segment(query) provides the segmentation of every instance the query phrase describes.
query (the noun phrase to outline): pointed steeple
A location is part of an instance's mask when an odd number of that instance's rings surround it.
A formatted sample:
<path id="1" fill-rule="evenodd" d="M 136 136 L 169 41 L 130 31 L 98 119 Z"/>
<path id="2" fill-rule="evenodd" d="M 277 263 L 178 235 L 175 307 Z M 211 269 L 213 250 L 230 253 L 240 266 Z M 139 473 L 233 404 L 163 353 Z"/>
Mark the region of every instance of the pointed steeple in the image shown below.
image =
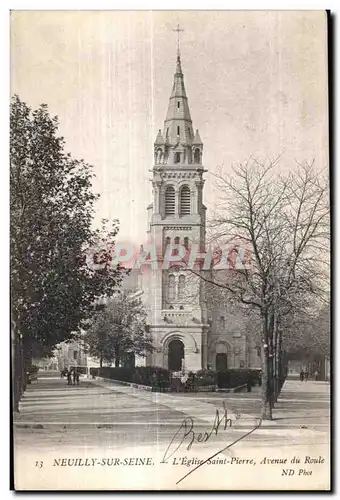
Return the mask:
<path id="1" fill-rule="evenodd" d="M 165 144 L 165 140 L 162 134 L 161 129 L 159 129 L 158 133 L 156 138 L 155 145 L 163 145 Z"/>
<path id="2" fill-rule="evenodd" d="M 200 136 L 198 129 L 197 128 L 196 133 L 194 139 L 192 143 L 194 145 L 198 145 L 202 146 L 203 144 L 201 139 Z"/>
<path id="3" fill-rule="evenodd" d="M 184 77 L 182 69 L 180 52 L 179 47 L 179 32 L 182 31 L 178 25 L 176 31 L 178 34 L 177 46 L 176 69 L 174 75 L 173 84 L 164 125 L 163 134 L 159 131 L 154 146 L 155 165 L 163 165 L 162 169 L 166 165 L 171 165 L 180 167 L 182 165 L 202 165 L 202 160 L 203 144 L 198 132 L 194 133 L 190 111 L 184 83 Z"/>
<path id="4" fill-rule="evenodd" d="M 184 78 L 181 65 L 180 55 L 178 53 L 176 64 L 176 71 L 174 75 L 173 87 L 170 97 L 166 118 L 164 124 L 164 134 L 167 144 L 174 145 L 179 143 L 182 144 L 191 144 L 193 137 L 193 133 L 192 122 L 184 82 Z"/>

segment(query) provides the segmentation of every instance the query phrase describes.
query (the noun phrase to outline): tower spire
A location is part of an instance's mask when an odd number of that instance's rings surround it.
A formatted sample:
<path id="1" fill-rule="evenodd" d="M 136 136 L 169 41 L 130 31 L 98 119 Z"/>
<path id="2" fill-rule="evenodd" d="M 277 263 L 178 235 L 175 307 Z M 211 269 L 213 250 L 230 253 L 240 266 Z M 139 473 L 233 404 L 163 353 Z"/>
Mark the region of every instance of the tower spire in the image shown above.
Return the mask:
<path id="1" fill-rule="evenodd" d="M 181 60 L 180 59 L 180 32 L 184 32 L 184 29 L 180 28 L 180 26 L 181 25 L 177 24 L 177 27 L 172 31 L 177 32 L 177 61 Z"/>
<path id="2" fill-rule="evenodd" d="M 163 132 L 159 131 L 155 143 L 155 164 L 170 165 L 186 165 L 197 164 L 202 165 L 201 161 L 203 145 L 198 133 L 194 134 L 191 116 L 184 83 L 184 77 L 181 66 L 180 51 L 180 33 L 184 31 L 179 24 L 173 31 L 177 33 L 177 55 L 176 70 L 174 74 L 173 84 L 164 125 Z"/>

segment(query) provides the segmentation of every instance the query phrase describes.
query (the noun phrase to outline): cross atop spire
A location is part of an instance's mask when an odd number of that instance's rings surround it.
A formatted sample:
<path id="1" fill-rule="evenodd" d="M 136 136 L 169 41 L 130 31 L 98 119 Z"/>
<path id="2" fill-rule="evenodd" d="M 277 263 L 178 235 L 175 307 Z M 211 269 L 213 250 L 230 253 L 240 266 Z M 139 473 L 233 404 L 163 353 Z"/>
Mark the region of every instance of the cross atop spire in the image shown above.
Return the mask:
<path id="1" fill-rule="evenodd" d="M 177 32 L 177 58 L 180 58 L 180 32 L 184 32 L 184 29 L 180 28 L 180 26 L 181 25 L 177 24 L 177 27 L 172 31 Z"/>

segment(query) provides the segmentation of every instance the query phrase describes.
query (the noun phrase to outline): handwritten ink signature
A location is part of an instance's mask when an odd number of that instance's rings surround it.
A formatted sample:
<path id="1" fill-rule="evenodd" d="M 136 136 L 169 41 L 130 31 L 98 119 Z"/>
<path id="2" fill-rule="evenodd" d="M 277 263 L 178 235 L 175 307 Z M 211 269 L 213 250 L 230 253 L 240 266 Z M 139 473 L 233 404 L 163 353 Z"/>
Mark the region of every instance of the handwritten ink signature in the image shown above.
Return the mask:
<path id="1" fill-rule="evenodd" d="M 223 401 L 224 412 L 221 417 L 218 409 L 216 409 L 215 418 L 212 427 L 209 432 L 195 432 L 194 427 L 194 421 L 192 417 L 186 417 L 182 422 L 179 428 L 174 435 L 163 456 L 161 463 L 167 463 L 169 460 L 185 441 L 187 442 L 187 450 L 190 450 L 194 442 L 203 443 L 207 442 L 213 434 L 217 435 L 223 420 L 224 424 L 223 430 L 232 426 L 232 419 L 228 418 L 227 410 Z M 236 422 L 240 417 L 240 415 L 236 415 L 234 422 Z"/>
<path id="2" fill-rule="evenodd" d="M 177 451 L 181 447 L 183 443 L 186 443 L 186 449 L 189 450 L 195 442 L 200 443 L 204 443 L 208 441 L 213 434 L 217 435 L 220 429 L 226 430 L 228 426 L 231 427 L 233 422 L 228 416 L 227 410 L 223 401 L 224 413 L 220 416 L 220 411 L 216 408 L 215 418 L 210 431 L 202 432 L 197 433 L 194 429 L 194 419 L 190 416 L 185 418 L 171 440 L 165 452 L 161 463 L 168 463 L 168 461 Z M 262 418 L 255 419 L 255 426 L 231 443 L 215 453 L 202 462 L 182 477 L 176 484 L 178 484 L 200 467 L 221 453 L 229 449 L 237 443 L 251 434 L 262 425 Z M 234 423 L 235 422 L 240 419 L 241 415 L 235 415 Z M 224 422 L 223 428 L 221 427 L 223 420 Z"/>
<path id="3" fill-rule="evenodd" d="M 260 427 L 262 423 L 262 418 L 257 418 L 259 419 L 255 419 L 257 423 L 255 425 L 252 429 L 231 443 L 215 453 L 191 470 L 175 483 L 178 484 L 191 474 L 208 462 L 210 460 L 211 460 L 221 453 L 225 452 L 237 443 L 245 438 L 251 434 L 255 431 Z"/>

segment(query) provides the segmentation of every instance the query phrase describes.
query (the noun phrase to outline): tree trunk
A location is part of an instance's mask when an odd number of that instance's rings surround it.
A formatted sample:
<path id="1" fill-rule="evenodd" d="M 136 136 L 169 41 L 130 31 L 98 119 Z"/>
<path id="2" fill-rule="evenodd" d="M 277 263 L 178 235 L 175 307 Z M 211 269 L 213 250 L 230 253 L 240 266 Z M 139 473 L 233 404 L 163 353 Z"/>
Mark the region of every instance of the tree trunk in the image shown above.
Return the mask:
<path id="1" fill-rule="evenodd" d="M 269 368 L 268 349 L 262 347 L 262 383 L 261 388 L 262 392 L 261 397 L 261 418 L 264 420 L 272 420 L 272 410 L 270 402 L 269 381 Z"/>
<path id="2" fill-rule="evenodd" d="M 20 316 L 13 311 L 12 325 L 13 331 L 12 331 L 14 346 L 14 357 L 13 361 L 14 377 L 13 383 L 14 397 L 14 409 L 19 412 L 19 402 L 26 388 L 25 383 L 24 357 L 23 346 L 23 340 L 22 335 L 20 332 Z"/>
<path id="3" fill-rule="evenodd" d="M 269 339 L 269 344 L 268 365 L 268 395 L 271 407 L 272 408 L 274 407 L 275 387 L 275 369 L 274 365 L 273 344 L 272 339 Z"/>
<path id="4" fill-rule="evenodd" d="M 276 403 L 278 399 L 282 386 L 282 357 L 281 346 L 282 342 L 281 341 L 282 333 L 277 322 L 275 334 L 275 354 L 274 352 L 275 358 L 275 387 L 274 402 Z"/>
<path id="5" fill-rule="evenodd" d="M 19 370 L 20 376 L 19 374 L 20 386 L 20 398 L 21 398 L 26 389 L 26 379 L 25 374 L 24 357 L 24 353 L 23 340 L 22 336 L 19 331 L 18 334 L 18 352 L 19 366 Z"/>
<path id="6" fill-rule="evenodd" d="M 102 368 L 103 364 L 103 356 L 101 352 L 100 357 L 100 368 Z"/>
<path id="7" fill-rule="evenodd" d="M 24 390 L 26 390 L 28 382 L 28 374 L 32 365 L 32 349 L 31 340 L 26 338 L 27 339 L 24 338 L 22 343 L 23 357 L 24 382 Z"/>
<path id="8" fill-rule="evenodd" d="M 262 366 L 261 405 L 261 418 L 264 420 L 272 420 L 272 409 L 270 401 L 270 377 L 269 360 L 268 327 L 267 323 L 268 319 L 267 313 L 262 313 L 262 328 L 263 332 L 261 349 L 262 361 Z"/>
<path id="9" fill-rule="evenodd" d="M 278 317 L 277 313 L 274 308 L 273 315 L 272 330 L 271 347 L 270 351 L 271 355 L 272 371 L 272 384 L 271 397 L 272 407 L 274 407 L 276 401 L 277 401 L 279 380 L 278 382 Z"/>
<path id="10" fill-rule="evenodd" d="M 13 411 L 18 412 L 19 410 L 19 402 L 21 395 L 21 363 L 20 354 L 19 333 L 15 321 L 12 321 L 11 328 L 11 335 L 12 373 L 12 391 Z"/>
<path id="11" fill-rule="evenodd" d="M 118 368 L 119 368 L 120 362 L 120 351 L 119 346 L 116 346 L 115 349 L 115 367 Z"/>

